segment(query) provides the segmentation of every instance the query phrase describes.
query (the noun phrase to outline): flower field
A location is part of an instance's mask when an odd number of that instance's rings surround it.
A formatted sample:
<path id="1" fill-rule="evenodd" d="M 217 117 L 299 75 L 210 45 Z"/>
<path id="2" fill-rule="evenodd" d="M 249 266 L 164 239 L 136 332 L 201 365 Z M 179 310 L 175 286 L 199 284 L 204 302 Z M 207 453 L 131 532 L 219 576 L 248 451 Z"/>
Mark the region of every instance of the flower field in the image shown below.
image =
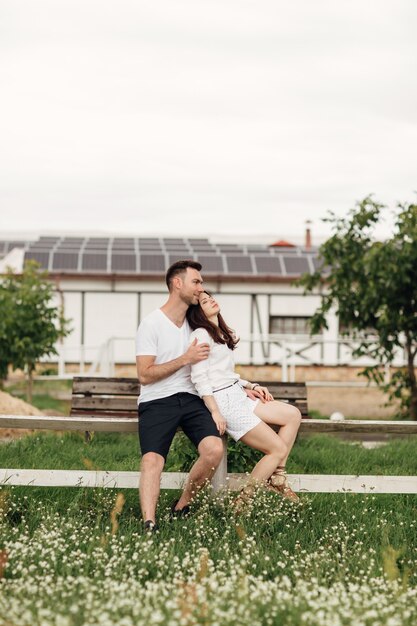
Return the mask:
<path id="1" fill-rule="evenodd" d="M 0 623 L 5 626 L 151 625 L 158 624 L 170 626 L 254 624 L 389 626 L 414 626 L 417 621 L 417 585 L 416 498 L 412 496 L 356 496 L 351 494 L 303 496 L 302 506 L 284 502 L 273 493 L 260 493 L 246 514 L 237 518 L 232 514 L 228 497 L 213 499 L 208 492 L 201 495 L 190 519 L 169 521 L 168 510 L 172 495 L 162 494 L 160 531 L 150 536 L 142 535 L 134 493 L 125 495 L 110 491 L 15 489 L 1 491 L 1 498 Z"/>
<path id="2" fill-rule="evenodd" d="M 284 501 L 274 493 L 260 492 L 246 513 L 236 518 L 228 494 L 213 497 L 208 490 L 201 493 L 189 519 L 169 520 L 169 507 L 176 493 L 162 492 L 159 509 L 160 531 L 149 536 L 143 534 L 137 495 L 134 490 L 123 490 L 4 487 L 0 490 L 0 626 L 153 626 L 303 625 L 314 626 L 416 626 L 417 614 L 417 495 L 302 494 L 300 506 Z M 45 467 L 65 468 L 83 465 L 111 469 L 137 467 L 137 441 L 103 436 L 86 445 L 82 438 L 71 435 L 35 435 L 0 446 L 0 461 L 4 467 L 40 467 L 42 457 Z M 297 442 L 289 471 L 340 473 L 360 470 L 372 473 L 416 475 L 417 443 L 412 437 L 372 451 L 321 436 Z M 180 463 L 178 455 L 171 462 Z"/>

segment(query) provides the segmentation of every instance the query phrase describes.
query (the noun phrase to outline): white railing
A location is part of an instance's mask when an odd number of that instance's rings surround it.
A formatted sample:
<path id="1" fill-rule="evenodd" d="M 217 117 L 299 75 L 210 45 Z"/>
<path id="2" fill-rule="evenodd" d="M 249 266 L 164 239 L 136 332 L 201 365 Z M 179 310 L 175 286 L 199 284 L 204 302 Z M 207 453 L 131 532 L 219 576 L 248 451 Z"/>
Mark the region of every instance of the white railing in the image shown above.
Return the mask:
<path id="1" fill-rule="evenodd" d="M 355 358 L 351 355 L 357 346 L 357 342 L 344 337 L 333 340 L 323 339 L 323 336 L 303 337 L 280 335 L 255 335 L 242 337 L 236 352 L 236 362 L 241 365 L 251 364 L 255 365 L 276 364 L 282 367 L 282 382 L 294 382 L 296 366 L 341 366 L 362 367 L 375 364 L 373 360 L 367 357 Z M 134 363 L 135 341 L 134 337 L 111 337 L 99 346 L 58 346 L 58 377 L 63 378 L 70 378 L 74 375 L 100 375 L 108 377 L 114 376 L 116 363 Z M 406 362 L 404 350 L 399 348 L 391 365 L 395 367 L 404 366 Z M 52 357 L 44 362 L 56 362 L 56 358 Z M 389 368 L 386 368 L 386 377 L 389 378 Z M 67 364 L 71 364 L 70 373 Z"/>

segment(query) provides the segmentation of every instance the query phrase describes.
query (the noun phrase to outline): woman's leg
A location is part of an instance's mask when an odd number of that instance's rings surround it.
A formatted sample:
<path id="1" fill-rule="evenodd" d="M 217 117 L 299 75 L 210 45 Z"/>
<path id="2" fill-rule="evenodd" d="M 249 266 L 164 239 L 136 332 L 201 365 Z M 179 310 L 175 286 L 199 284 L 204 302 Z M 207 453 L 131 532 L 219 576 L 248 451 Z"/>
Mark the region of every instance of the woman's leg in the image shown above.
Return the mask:
<path id="1" fill-rule="evenodd" d="M 288 456 L 293 446 L 301 421 L 301 414 L 299 410 L 292 405 L 278 401 L 272 401 L 264 403 L 258 402 L 255 408 L 254 413 L 264 422 L 281 426 L 279 432 L 279 436 L 286 445 L 287 451 L 285 455 L 277 465 L 285 467 Z"/>
<path id="2" fill-rule="evenodd" d="M 261 422 L 242 437 L 240 441 L 251 447 L 264 453 L 264 457 L 256 464 L 251 473 L 251 478 L 256 481 L 261 483 L 268 480 L 278 465 L 282 465 L 284 460 L 287 456 L 287 445 L 277 433 L 265 423 Z"/>

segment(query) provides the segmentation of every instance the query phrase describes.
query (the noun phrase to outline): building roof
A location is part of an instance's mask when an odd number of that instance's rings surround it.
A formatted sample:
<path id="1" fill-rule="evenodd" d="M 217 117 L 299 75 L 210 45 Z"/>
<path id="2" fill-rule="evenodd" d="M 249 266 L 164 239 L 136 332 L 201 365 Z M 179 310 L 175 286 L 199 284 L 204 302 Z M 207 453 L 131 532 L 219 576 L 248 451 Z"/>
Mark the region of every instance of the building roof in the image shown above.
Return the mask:
<path id="1" fill-rule="evenodd" d="M 195 238 L 77 237 L 42 236 L 34 241 L 0 241 L 0 259 L 3 258 L 3 266 L 7 265 L 7 258 L 13 249 L 18 248 L 24 251 L 23 262 L 32 259 L 40 263 L 41 267 L 53 275 L 83 277 L 116 275 L 140 278 L 158 277 L 165 274 L 168 267 L 174 262 L 180 259 L 192 259 L 202 263 L 204 275 L 230 279 L 242 278 L 246 280 L 263 279 L 286 280 L 293 279 L 304 273 L 313 273 L 318 267 L 317 248 L 306 249 L 298 246 L 270 246 L 259 244 L 214 243 L 204 238 Z"/>

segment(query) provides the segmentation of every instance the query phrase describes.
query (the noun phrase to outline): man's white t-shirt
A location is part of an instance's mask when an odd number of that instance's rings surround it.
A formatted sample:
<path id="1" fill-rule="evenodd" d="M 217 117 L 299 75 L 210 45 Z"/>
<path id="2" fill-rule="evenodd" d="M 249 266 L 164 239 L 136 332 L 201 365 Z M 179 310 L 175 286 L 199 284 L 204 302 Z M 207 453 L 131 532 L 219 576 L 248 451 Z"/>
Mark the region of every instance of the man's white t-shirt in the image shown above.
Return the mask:
<path id="1" fill-rule="evenodd" d="M 140 323 L 136 337 L 136 356 L 152 355 L 156 356 L 154 364 L 163 364 L 182 356 L 187 350 L 189 346 L 191 330 L 186 318 L 181 328 L 177 327 L 159 308 L 145 317 Z M 138 402 L 160 399 L 181 392 L 187 392 L 198 396 L 197 391 L 191 381 L 191 367 L 188 365 L 181 368 L 171 375 L 157 382 L 141 386 L 141 391 Z"/>

